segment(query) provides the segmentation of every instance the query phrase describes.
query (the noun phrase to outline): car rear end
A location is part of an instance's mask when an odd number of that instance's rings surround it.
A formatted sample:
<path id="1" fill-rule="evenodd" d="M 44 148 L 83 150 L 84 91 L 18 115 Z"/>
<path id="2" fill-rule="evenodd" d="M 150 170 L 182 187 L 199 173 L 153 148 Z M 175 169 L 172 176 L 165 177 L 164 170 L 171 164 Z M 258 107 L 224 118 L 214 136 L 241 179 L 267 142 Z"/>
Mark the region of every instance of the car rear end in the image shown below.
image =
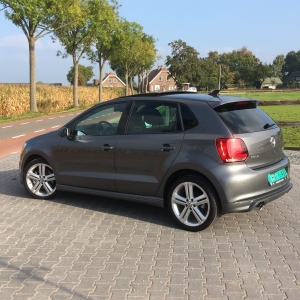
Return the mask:
<path id="1" fill-rule="evenodd" d="M 257 106 L 258 100 L 240 99 L 226 101 L 226 97 L 224 101 L 210 103 L 215 112 L 230 132 L 230 136 L 221 136 L 216 139 L 216 147 L 222 163 L 210 170 L 214 175 L 220 185 L 219 192 L 221 200 L 223 213 L 243 211 L 249 211 L 256 208 L 258 209 L 267 203 L 278 198 L 290 190 L 292 186 L 289 176 L 290 172 L 290 166 L 288 158 L 284 154 L 283 136 L 280 129 L 270 117 Z"/>

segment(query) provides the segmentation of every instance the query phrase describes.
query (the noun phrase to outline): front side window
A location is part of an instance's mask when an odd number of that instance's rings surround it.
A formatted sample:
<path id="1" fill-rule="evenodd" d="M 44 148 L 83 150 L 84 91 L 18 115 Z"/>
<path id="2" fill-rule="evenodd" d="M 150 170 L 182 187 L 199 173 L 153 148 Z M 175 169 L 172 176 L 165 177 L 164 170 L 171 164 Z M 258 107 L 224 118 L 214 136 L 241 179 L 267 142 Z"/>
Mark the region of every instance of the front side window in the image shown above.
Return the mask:
<path id="1" fill-rule="evenodd" d="M 117 103 L 119 104 L 106 105 L 95 110 L 82 117 L 76 124 L 71 135 L 76 136 L 94 136 L 109 135 L 113 135 L 117 134 L 117 128 L 119 124 L 122 114 L 126 107 L 127 103 Z"/>
<path id="2" fill-rule="evenodd" d="M 178 109 L 178 105 L 175 103 L 153 102 L 149 103 L 141 102 L 136 102 L 129 122 L 128 129 L 128 134 L 153 134 L 166 133 L 177 132 L 181 130 L 179 119 Z"/>

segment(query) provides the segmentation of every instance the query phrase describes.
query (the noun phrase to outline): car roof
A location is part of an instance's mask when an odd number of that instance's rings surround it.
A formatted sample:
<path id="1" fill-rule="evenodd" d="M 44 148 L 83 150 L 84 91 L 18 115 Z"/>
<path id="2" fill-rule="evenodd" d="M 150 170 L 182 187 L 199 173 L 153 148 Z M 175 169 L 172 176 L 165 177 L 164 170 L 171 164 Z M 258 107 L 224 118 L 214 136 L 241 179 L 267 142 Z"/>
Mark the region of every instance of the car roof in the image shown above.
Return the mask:
<path id="1" fill-rule="evenodd" d="M 208 102 L 211 107 L 215 107 L 229 103 L 243 101 L 254 101 L 259 102 L 258 99 L 229 96 L 222 95 L 215 93 L 219 90 L 217 90 L 209 94 L 203 94 L 187 92 L 183 91 L 163 92 L 139 94 L 118 98 L 119 99 L 127 99 L 129 98 L 139 100 L 147 99 L 148 100 L 157 100 L 160 98 L 171 100 L 176 100 L 181 102 L 185 100 L 192 101 L 201 101 Z"/>

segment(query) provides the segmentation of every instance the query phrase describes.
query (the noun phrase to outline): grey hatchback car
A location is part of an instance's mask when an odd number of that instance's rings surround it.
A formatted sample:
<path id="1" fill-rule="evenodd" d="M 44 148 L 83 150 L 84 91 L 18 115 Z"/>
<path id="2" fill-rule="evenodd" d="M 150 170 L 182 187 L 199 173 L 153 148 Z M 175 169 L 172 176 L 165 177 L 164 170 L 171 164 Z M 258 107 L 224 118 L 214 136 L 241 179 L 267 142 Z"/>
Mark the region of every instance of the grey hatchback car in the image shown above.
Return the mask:
<path id="1" fill-rule="evenodd" d="M 283 154 L 283 137 L 280 129 L 269 116 L 258 107 L 258 100 L 225 96 L 221 96 L 216 92 L 206 95 L 187 92 L 166 92 L 123 97 L 96 105 L 76 117 L 58 130 L 30 139 L 25 143 L 20 156 L 20 178 L 29 194 L 38 199 L 47 199 L 52 197 L 59 191 L 70 191 L 145 203 L 161 207 L 166 207 L 176 222 L 186 230 L 195 231 L 203 230 L 212 224 L 217 215 L 235 212 L 247 212 L 253 209 L 258 209 L 288 192 L 292 187 L 289 176 L 290 170 L 289 159 Z"/>

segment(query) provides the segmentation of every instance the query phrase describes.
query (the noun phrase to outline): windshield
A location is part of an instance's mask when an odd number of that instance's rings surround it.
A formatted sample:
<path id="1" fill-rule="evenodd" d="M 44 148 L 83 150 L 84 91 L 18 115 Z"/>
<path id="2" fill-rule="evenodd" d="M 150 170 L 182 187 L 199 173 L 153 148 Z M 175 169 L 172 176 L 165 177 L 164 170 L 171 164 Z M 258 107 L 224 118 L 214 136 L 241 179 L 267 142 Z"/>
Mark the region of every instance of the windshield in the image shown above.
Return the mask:
<path id="1" fill-rule="evenodd" d="M 268 130 L 270 127 L 274 128 L 274 121 L 263 111 L 258 107 L 256 101 L 243 101 L 239 102 L 230 103 L 213 108 L 218 114 L 228 128 L 233 134 L 248 133 Z"/>

